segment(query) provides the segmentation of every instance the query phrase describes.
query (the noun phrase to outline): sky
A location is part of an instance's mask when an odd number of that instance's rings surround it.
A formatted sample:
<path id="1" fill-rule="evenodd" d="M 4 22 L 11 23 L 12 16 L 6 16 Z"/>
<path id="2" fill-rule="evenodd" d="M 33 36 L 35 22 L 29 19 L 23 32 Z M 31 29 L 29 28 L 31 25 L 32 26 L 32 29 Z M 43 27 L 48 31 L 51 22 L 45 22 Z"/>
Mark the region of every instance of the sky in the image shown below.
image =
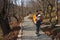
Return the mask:
<path id="1" fill-rule="evenodd" d="M 60 0 L 57 1 L 60 2 Z"/>
<path id="2" fill-rule="evenodd" d="M 30 0 L 23 0 L 24 2 L 24 6 L 26 6 L 26 2 L 32 1 Z M 21 5 L 21 0 L 17 0 L 17 5 Z M 15 5 L 15 2 L 14 1 L 16 0 L 12 0 Z M 60 3 L 60 0 L 57 1 Z M 33 0 L 35 1 L 37 0 Z"/>
<path id="3" fill-rule="evenodd" d="M 22 0 L 24 3 L 24 6 L 26 6 L 26 3 L 32 0 Z M 16 0 L 18 1 L 17 2 L 16 1 L 17 5 L 21 5 L 21 0 Z M 15 0 L 10 0 L 14 2 L 12 3 L 15 4 L 15 1 L 14 3 Z M 37 0 L 33 0 L 35 1 Z"/>
<path id="4" fill-rule="evenodd" d="M 16 4 L 17 2 L 17 5 L 21 5 L 21 0 L 18 0 L 17 0 Z M 22 0 L 24 2 L 24 5 L 26 5 L 26 2 L 32 1 L 30 0 Z M 14 3 L 15 0 L 13 0 L 13 4 L 15 4 L 15 1 Z"/>

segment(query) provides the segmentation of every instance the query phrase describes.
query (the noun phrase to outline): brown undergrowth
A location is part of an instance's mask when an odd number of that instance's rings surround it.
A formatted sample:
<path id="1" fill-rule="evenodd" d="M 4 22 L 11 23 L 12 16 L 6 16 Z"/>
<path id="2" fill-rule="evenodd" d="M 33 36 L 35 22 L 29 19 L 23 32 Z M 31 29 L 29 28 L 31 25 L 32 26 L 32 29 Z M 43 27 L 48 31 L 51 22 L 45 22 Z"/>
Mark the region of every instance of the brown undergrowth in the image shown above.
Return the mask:
<path id="1" fill-rule="evenodd" d="M 22 28 L 18 27 L 14 27 L 16 28 L 13 28 L 9 34 L 5 35 L 3 39 L 1 40 L 16 40 L 18 36 L 19 32 L 19 30 Z"/>

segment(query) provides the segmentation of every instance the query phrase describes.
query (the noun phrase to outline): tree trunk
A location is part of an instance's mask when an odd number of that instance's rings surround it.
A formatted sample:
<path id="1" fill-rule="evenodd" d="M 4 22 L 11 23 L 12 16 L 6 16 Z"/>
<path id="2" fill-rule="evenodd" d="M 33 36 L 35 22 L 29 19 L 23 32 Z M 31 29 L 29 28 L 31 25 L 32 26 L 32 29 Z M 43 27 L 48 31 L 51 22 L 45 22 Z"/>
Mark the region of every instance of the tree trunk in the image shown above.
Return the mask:
<path id="1" fill-rule="evenodd" d="M 3 6 L 0 7 L 3 7 L 0 13 L 0 23 L 3 34 L 4 35 L 8 34 L 10 31 L 11 30 L 9 24 L 8 19 L 9 18 L 5 16 L 7 16 L 6 10 L 7 12 L 7 4 L 8 0 L 3 0 L 2 4 L 3 3 L 4 3 Z M 0 5 L 1 5 L 1 4 L 0 3 Z"/>
<path id="2" fill-rule="evenodd" d="M 5 35 L 9 33 L 10 32 L 10 28 L 8 20 L 8 18 L 2 19 L 4 18 L 0 19 L 1 28 L 3 33 L 3 35 Z"/>

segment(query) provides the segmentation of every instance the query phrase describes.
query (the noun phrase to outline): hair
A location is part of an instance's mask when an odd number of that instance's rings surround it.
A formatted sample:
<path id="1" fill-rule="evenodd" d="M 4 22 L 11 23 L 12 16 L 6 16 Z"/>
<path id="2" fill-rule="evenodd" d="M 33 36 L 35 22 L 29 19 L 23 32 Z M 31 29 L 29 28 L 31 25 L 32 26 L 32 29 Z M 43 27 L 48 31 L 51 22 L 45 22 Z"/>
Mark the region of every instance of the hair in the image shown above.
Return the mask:
<path id="1" fill-rule="evenodd" d="M 38 12 L 38 10 L 35 11 Z"/>
<path id="2" fill-rule="evenodd" d="M 37 16 L 41 13 L 39 13 L 35 16 Z"/>

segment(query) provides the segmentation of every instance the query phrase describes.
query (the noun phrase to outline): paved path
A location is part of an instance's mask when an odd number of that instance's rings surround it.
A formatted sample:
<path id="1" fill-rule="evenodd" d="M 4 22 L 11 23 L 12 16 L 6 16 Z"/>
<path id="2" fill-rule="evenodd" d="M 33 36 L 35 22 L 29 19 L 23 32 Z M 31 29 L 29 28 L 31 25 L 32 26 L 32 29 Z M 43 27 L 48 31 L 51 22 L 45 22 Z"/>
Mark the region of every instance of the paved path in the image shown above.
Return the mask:
<path id="1" fill-rule="evenodd" d="M 29 17 L 28 16 L 24 18 L 24 22 L 23 25 L 24 25 L 23 29 L 23 33 L 22 38 L 18 38 L 17 40 L 50 40 L 52 39 L 48 36 L 43 33 L 45 32 L 40 31 L 41 36 L 37 37 L 35 33 L 35 26 L 31 20 L 27 18 Z"/>

